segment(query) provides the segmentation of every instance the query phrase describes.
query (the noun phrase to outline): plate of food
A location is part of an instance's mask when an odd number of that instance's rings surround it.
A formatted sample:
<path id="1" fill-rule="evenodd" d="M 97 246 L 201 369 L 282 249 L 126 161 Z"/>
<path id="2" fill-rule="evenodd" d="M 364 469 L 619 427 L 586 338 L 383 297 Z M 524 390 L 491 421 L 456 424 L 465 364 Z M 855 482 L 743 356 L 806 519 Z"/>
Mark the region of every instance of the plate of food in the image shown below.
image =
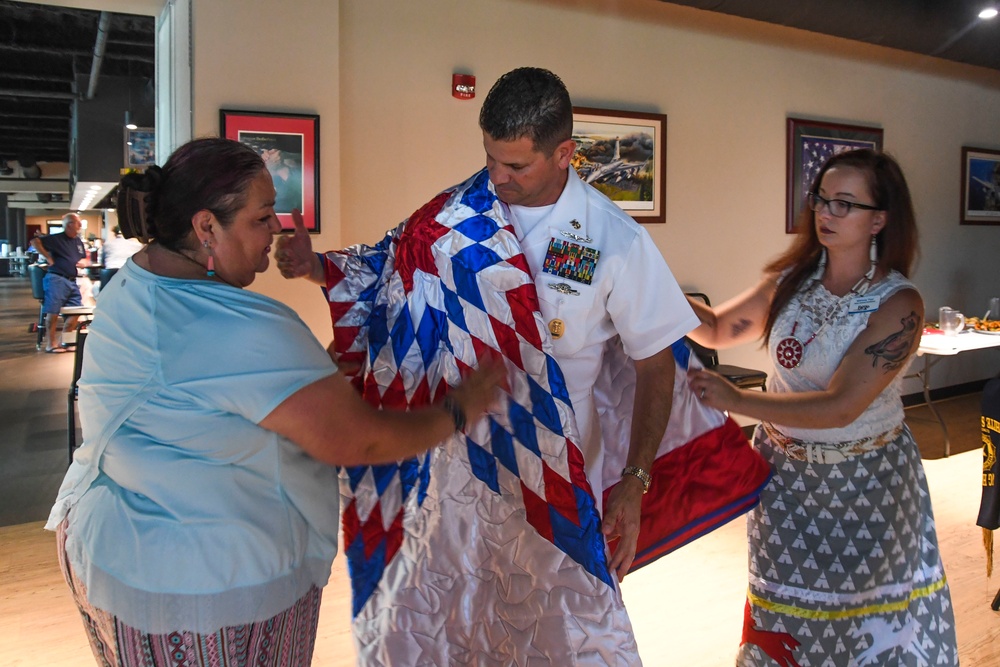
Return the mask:
<path id="1" fill-rule="evenodd" d="M 1000 320 L 992 320 L 973 317 L 966 320 L 966 329 L 978 333 L 990 335 L 1000 335 Z"/>

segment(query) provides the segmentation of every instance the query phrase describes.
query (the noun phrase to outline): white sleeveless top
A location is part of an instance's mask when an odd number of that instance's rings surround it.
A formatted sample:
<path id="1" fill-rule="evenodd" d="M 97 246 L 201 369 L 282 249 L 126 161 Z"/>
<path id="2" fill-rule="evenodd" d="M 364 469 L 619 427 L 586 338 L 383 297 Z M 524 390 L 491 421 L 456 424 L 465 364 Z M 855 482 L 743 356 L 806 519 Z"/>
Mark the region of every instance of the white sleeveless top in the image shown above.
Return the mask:
<path id="1" fill-rule="evenodd" d="M 871 313 L 848 314 L 850 298 L 832 295 L 820 282 L 806 285 L 795 294 L 779 315 L 772 329 L 769 345 L 770 358 L 775 359 L 778 342 L 790 335 L 797 320 L 796 338 L 803 342 L 820 328 L 825 318 L 833 311 L 829 321 L 805 348 L 801 363 L 791 370 L 777 364 L 768 383 L 768 391 L 787 393 L 825 390 L 851 344 L 866 327 Z M 902 370 L 854 422 L 844 427 L 827 429 L 798 428 L 774 424 L 786 436 L 805 442 L 824 443 L 838 443 L 876 436 L 895 428 L 903 422 L 904 412 L 900 397 L 902 380 L 911 357 Z M 915 286 L 898 272 L 893 271 L 868 289 L 866 296 L 877 296 L 883 304 L 895 293 L 907 288 L 916 290 Z"/>

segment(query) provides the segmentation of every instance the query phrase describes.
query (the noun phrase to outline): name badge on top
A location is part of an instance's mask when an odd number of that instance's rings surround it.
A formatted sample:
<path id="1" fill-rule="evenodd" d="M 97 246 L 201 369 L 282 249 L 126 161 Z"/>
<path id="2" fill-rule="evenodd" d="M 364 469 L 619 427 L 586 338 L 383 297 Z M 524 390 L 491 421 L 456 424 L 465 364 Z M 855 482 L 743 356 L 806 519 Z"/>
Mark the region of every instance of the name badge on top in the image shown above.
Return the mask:
<path id="1" fill-rule="evenodd" d="M 587 285 L 591 284 L 600 254 L 599 250 L 552 237 L 542 267 L 543 272 Z"/>
<path id="2" fill-rule="evenodd" d="M 858 296 L 851 299 L 848 310 L 848 314 L 856 314 L 872 312 L 878 309 L 881 299 L 877 296 Z"/>

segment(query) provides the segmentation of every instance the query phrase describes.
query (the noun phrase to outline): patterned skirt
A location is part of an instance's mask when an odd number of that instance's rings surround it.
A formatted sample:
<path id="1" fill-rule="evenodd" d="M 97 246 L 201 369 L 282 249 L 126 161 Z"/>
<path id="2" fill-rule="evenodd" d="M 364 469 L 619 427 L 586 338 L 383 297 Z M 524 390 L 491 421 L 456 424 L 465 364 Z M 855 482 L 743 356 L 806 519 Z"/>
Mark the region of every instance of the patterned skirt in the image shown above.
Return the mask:
<path id="1" fill-rule="evenodd" d="M 57 529 L 57 546 L 60 565 L 82 618 L 97 664 L 104 667 L 308 667 L 311 663 L 316 635 L 322 591 L 314 586 L 290 608 L 264 621 L 244 625 L 225 627 L 212 634 L 197 633 L 181 630 L 164 634 L 150 634 L 124 624 L 113 615 L 90 604 L 87 599 L 86 590 L 68 562 L 65 549 L 67 519 Z"/>
<path id="2" fill-rule="evenodd" d="M 758 425 L 753 444 L 772 465 L 774 476 L 762 493 L 760 504 L 748 515 L 749 585 L 742 644 L 737 659 L 738 666 L 833 667 L 959 665 L 950 593 L 940 557 L 928 488 L 916 443 L 906 426 L 854 456 L 832 447 L 832 457 L 822 455 L 823 446 L 796 447 Z"/>

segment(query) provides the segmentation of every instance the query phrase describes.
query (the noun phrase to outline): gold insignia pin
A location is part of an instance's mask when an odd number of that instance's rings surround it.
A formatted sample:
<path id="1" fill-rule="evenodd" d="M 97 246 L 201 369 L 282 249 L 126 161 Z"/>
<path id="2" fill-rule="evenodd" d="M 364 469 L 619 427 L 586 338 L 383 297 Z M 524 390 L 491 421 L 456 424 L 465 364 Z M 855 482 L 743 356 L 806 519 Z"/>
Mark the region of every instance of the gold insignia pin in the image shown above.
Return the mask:
<path id="1" fill-rule="evenodd" d="M 564 333 L 565 329 L 564 322 L 560 319 L 556 318 L 549 322 L 548 327 L 553 339 L 560 339 Z"/>
<path id="2" fill-rule="evenodd" d="M 570 221 L 571 226 L 575 229 L 579 230 L 581 227 L 581 223 L 574 219 Z"/>

